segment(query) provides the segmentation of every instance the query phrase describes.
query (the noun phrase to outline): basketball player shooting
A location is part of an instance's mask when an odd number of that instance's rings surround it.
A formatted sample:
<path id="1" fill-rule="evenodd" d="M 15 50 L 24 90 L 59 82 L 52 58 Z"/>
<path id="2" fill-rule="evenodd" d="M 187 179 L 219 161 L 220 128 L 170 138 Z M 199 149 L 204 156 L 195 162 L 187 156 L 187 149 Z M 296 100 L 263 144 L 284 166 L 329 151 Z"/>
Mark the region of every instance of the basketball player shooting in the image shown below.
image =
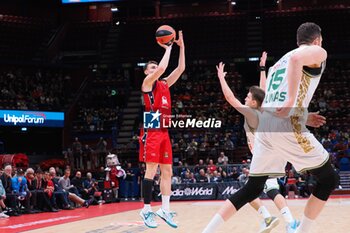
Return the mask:
<path id="1" fill-rule="evenodd" d="M 146 163 L 146 168 L 145 177 L 143 181 L 142 191 L 144 199 L 144 207 L 139 214 L 143 220 L 145 225 L 151 228 L 156 228 L 158 225 L 155 219 L 156 214 L 168 224 L 172 227 L 177 228 L 177 225 L 173 218 L 174 212 L 170 211 L 171 180 L 172 174 L 172 148 L 167 128 L 162 128 L 158 129 L 146 128 L 141 129 L 140 142 L 140 150 L 139 157 L 140 161 Z M 153 112 L 153 117 L 162 119 L 159 122 L 170 121 L 171 109 L 171 98 L 169 89 L 178 79 L 185 70 L 185 49 L 182 31 L 179 31 L 179 35 L 178 40 L 174 41 L 180 48 L 178 67 L 166 78 L 160 79 L 166 70 L 168 65 L 173 44 L 168 45 L 157 43 L 166 50 L 159 64 L 154 61 L 149 61 L 144 68 L 144 72 L 146 76 L 144 80 L 141 88 L 143 95 L 145 112 Z M 161 175 L 160 189 L 162 194 L 162 206 L 156 213 L 152 212 L 151 204 L 153 180 L 159 164 Z"/>

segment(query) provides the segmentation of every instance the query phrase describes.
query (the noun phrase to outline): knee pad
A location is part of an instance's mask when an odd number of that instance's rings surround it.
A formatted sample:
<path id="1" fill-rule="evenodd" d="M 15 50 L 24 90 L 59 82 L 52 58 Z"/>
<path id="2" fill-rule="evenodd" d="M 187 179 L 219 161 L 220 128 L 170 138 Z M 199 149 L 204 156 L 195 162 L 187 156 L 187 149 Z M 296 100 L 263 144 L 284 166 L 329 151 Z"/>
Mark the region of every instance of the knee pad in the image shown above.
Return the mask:
<path id="1" fill-rule="evenodd" d="M 326 164 L 319 168 L 312 171 L 311 172 L 315 175 L 317 182 L 317 184 L 312 194 L 316 197 L 324 201 L 327 201 L 331 193 L 339 184 L 339 180 L 340 180 L 339 176 L 334 170 L 330 163 L 330 161 L 329 160 Z"/>
<path id="2" fill-rule="evenodd" d="M 249 177 L 248 181 L 242 188 L 232 195 L 229 199 L 234 206 L 235 206 L 236 210 L 238 210 L 247 203 L 252 201 L 258 197 L 262 192 L 264 188 L 265 182 L 266 181 L 268 177 L 266 176 L 262 176 L 264 177 Z"/>
<path id="3" fill-rule="evenodd" d="M 272 189 L 270 190 L 266 193 L 269 198 L 273 201 L 278 194 L 280 194 L 279 190 L 275 189 Z"/>

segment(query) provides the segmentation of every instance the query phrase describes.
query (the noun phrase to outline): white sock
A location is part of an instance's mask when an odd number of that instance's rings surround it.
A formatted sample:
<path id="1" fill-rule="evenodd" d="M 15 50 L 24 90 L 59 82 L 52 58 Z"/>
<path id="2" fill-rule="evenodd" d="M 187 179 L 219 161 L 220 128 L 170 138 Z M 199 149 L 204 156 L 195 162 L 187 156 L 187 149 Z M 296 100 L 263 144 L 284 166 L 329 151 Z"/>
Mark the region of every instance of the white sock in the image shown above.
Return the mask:
<path id="1" fill-rule="evenodd" d="M 295 233 L 305 233 L 309 232 L 314 221 L 315 220 L 312 220 L 308 218 L 304 215 L 303 216 L 301 222 Z"/>
<path id="2" fill-rule="evenodd" d="M 142 208 L 143 213 L 152 212 L 151 205 L 149 204 L 144 204 L 143 210 Z"/>
<path id="3" fill-rule="evenodd" d="M 170 211 L 170 196 L 168 196 L 162 195 L 162 209 L 165 211 Z"/>
<path id="4" fill-rule="evenodd" d="M 224 223 L 224 219 L 219 214 L 215 214 L 215 215 L 211 220 L 204 230 L 203 231 L 202 233 L 213 233 Z"/>
<path id="5" fill-rule="evenodd" d="M 294 219 L 290 210 L 288 207 L 285 207 L 281 209 L 280 212 L 282 215 L 284 219 L 287 223 L 291 223 Z"/>
<path id="6" fill-rule="evenodd" d="M 258 210 L 258 213 L 262 215 L 264 219 L 267 218 L 271 217 L 271 215 L 265 206 L 261 206 Z"/>

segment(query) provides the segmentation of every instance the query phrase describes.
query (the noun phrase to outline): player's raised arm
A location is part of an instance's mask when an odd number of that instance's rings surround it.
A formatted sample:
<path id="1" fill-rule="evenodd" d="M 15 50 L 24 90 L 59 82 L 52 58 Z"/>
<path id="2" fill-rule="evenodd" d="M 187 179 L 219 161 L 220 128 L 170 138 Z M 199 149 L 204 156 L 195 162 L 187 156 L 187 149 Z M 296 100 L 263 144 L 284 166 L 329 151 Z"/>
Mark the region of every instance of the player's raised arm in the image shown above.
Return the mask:
<path id="1" fill-rule="evenodd" d="M 247 120 L 247 122 L 250 127 L 257 128 L 259 122 L 257 113 L 251 108 L 245 105 L 244 105 L 237 99 L 228 85 L 225 79 L 227 72 L 224 72 L 224 66 L 225 66 L 221 61 L 218 66 L 216 66 L 217 70 L 217 74 L 220 81 L 221 87 L 226 100 L 230 103 L 230 105 L 234 107 L 237 111 L 244 115 Z"/>
<path id="2" fill-rule="evenodd" d="M 165 52 L 162 59 L 159 64 L 155 71 L 147 75 L 143 82 L 142 87 L 142 91 L 147 92 L 152 90 L 152 86 L 155 81 L 164 73 L 168 65 L 170 57 L 172 46 L 172 45 L 167 46 L 169 45 L 162 44 L 158 42 L 159 45 L 165 49 Z"/>
<path id="3" fill-rule="evenodd" d="M 179 47 L 180 48 L 178 65 L 176 69 L 166 78 L 165 78 L 169 87 L 175 83 L 184 71 L 185 69 L 185 48 L 184 44 L 183 35 L 182 31 L 179 31 L 179 38 L 175 42 Z"/>
<path id="4" fill-rule="evenodd" d="M 298 87 L 302 76 L 303 68 L 305 66 L 309 67 L 314 68 L 320 67 L 322 62 L 324 62 L 327 58 L 327 54 L 326 50 L 321 47 L 317 45 L 311 45 L 297 51 L 291 55 L 290 61 L 288 65 L 287 71 L 288 89 L 288 98 L 283 107 L 277 109 L 276 114 L 277 116 L 284 117 L 288 116 L 291 108 L 292 108 L 297 96 Z"/>
<path id="5" fill-rule="evenodd" d="M 260 78 L 259 87 L 263 90 L 265 91 L 266 83 L 266 66 L 267 52 L 264 51 L 261 56 L 259 65 L 260 71 Z"/>

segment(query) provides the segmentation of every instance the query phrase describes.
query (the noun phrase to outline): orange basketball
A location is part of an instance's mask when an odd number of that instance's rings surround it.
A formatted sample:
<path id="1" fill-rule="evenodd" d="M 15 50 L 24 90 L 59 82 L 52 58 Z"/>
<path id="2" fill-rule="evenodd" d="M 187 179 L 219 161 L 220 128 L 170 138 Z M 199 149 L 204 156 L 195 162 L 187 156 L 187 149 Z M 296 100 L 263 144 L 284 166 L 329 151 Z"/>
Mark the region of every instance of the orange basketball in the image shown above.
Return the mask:
<path id="1" fill-rule="evenodd" d="M 161 25 L 157 30 L 155 35 L 156 37 L 156 39 L 159 43 L 167 45 L 171 45 L 174 41 L 176 36 L 176 33 L 174 29 L 170 26 L 166 25 Z"/>

